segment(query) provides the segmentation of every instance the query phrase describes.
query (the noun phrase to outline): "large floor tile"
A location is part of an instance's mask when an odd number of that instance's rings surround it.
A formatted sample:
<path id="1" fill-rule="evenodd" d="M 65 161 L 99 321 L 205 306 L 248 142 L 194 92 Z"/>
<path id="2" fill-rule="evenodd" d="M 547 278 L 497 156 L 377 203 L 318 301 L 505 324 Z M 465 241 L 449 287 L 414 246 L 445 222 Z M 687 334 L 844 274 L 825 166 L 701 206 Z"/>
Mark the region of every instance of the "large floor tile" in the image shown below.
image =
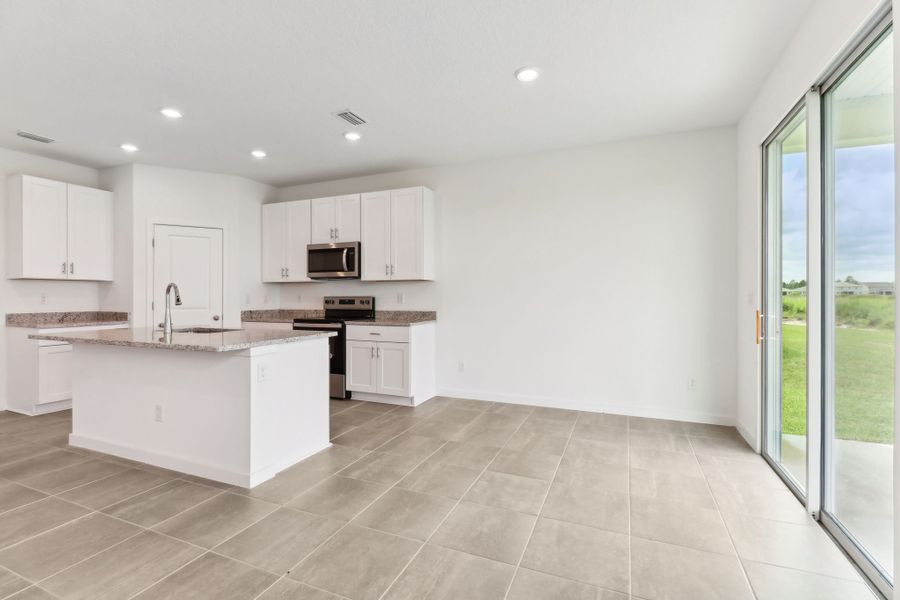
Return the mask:
<path id="1" fill-rule="evenodd" d="M 343 522 L 319 516 L 283 508 L 274 512 L 215 548 L 217 552 L 275 573 L 284 573 L 297 564 L 345 524 Z"/>
<path id="2" fill-rule="evenodd" d="M 430 543 L 475 555 L 515 565 L 520 557 L 533 528 L 535 517 L 503 509 L 462 502 L 457 506 L 431 539 Z"/>
<path id="3" fill-rule="evenodd" d="M 875 600 L 875 594 L 863 583 L 836 578 L 767 564 L 745 561 L 744 566 L 758 600 L 781 600 L 787 598 L 794 600 Z"/>
<path id="4" fill-rule="evenodd" d="M 125 466 L 106 461 L 92 459 L 66 468 L 42 474 L 27 479 L 23 482 L 30 487 L 52 494 L 57 494 L 107 477 L 125 470 Z"/>
<path id="5" fill-rule="evenodd" d="M 65 492 L 59 497 L 99 510 L 170 481 L 168 477 L 135 469 L 127 470 Z"/>
<path id="6" fill-rule="evenodd" d="M 292 501 L 287 506 L 335 519 L 348 521 L 362 511 L 389 489 L 388 485 L 339 476 L 333 476 Z"/>
<path id="7" fill-rule="evenodd" d="M 661 432 L 647 431 L 632 431 L 629 436 L 629 442 L 632 447 L 638 447 L 675 452 L 693 453 L 693 451 L 690 441 L 686 435 Z"/>
<path id="8" fill-rule="evenodd" d="M 697 459 L 706 477 L 711 483 L 715 482 L 737 489 L 785 489 L 785 485 L 772 468 L 759 455 L 753 460 L 736 459 L 727 457 L 704 455 L 698 455 Z"/>
<path id="9" fill-rule="evenodd" d="M 645 431 L 669 433 L 682 434 L 686 433 L 685 423 L 680 421 L 676 421 L 664 419 L 658 419 L 642 417 L 628 417 L 628 426 L 630 430 L 637 431 Z"/>
<path id="10" fill-rule="evenodd" d="M 628 593 L 628 536 L 595 528 L 542 518 L 538 522 L 533 535 L 528 544 L 521 566 L 530 569 L 621 592 Z"/>
<path id="11" fill-rule="evenodd" d="M 442 421 L 464 425 L 467 425 L 479 417 L 484 412 L 479 410 L 472 410 L 465 408 L 461 408 L 450 406 L 433 414 L 430 418 L 437 421 Z"/>
<path id="12" fill-rule="evenodd" d="M 461 423 L 449 421 L 445 421 L 429 418 L 412 426 L 406 433 L 435 439 L 445 441 L 451 440 L 463 430 L 469 423 Z"/>
<path id="13" fill-rule="evenodd" d="M 604 413 L 581 412 L 576 424 L 576 431 L 578 426 L 583 424 L 591 426 L 595 426 L 609 428 L 628 429 L 628 422 L 629 416 Z"/>
<path id="14" fill-rule="evenodd" d="M 755 460 L 758 456 L 742 438 L 738 437 L 710 437 L 690 436 L 690 442 L 695 453 L 699 455 L 705 455 L 720 456 L 738 459 L 747 458 Z"/>
<path id="15" fill-rule="evenodd" d="M 160 581 L 136 597 L 141 600 L 177 600 L 211 598 L 218 600 L 245 600 L 254 598 L 265 590 L 277 580 L 276 576 L 229 559 L 208 553 Z"/>
<path id="16" fill-rule="evenodd" d="M 393 488 L 353 520 L 354 523 L 389 533 L 426 541 L 454 506 L 456 501 L 447 498 L 419 493 L 399 488 Z"/>
<path id="17" fill-rule="evenodd" d="M 508 586 L 515 570 L 514 566 L 427 544 L 405 570 L 385 596 L 385 600 L 463 599 L 468 600 L 503 600 Z"/>
<path id="18" fill-rule="evenodd" d="M 500 447 L 494 447 L 449 441 L 429 459 L 429 462 L 447 464 L 480 472 L 493 460 L 500 451 Z"/>
<path id="19" fill-rule="evenodd" d="M 610 590 L 538 572 L 520 568 L 516 573 L 515 577 L 506 600 L 628 600 L 628 595 Z"/>
<path id="20" fill-rule="evenodd" d="M 392 439 L 376 449 L 379 452 L 407 457 L 417 458 L 423 460 L 440 448 L 445 443 L 441 440 L 430 437 L 422 436 L 409 433 L 403 433 Z"/>
<path id="21" fill-rule="evenodd" d="M 570 424 L 574 424 L 579 415 L 578 411 L 573 410 L 548 407 L 534 407 L 529 418 L 537 418 L 550 420 Z"/>
<path id="22" fill-rule="evenodd" d="M 690 453 L 673 452 L 648 448 L 632 447 L 630 451 L 630 466 L 634 468 L 656 471 L 693 477 L 703 477 L 703 473 L 696 457 Z"/>
<path id="23" fill-rule="evenodd" d="M 633 496 L 631 500 L 631 533 L 636 536 L 649 539 L 711 552 L 734 555 L 734 550 L 720 513 L 716 510 L 693 504 Z"/>
<path id="24" fill-rule="evenodd" d="M 543 453 L 555 456 L 562 456 L 568 442 L 569 438 L 563 435 L 552 435 L 533 432 L 528 432 L 518 431 L 508 440 L 504 447 L 506 450 L 522 451 L 534 453 Z"/>
<path id="25" fill-rule="evenodd" d="M 6 598 L 15 593 L 24 590 L 31 584 L 26 580 L 11 572 L 0 567 L 0 598 Z"/>
<path id="26" fill-rule="evenodd" d="M 480 474 L 479 470 L 453 465 L 434 457 L 429 459 L 412 471 L 397 484 L 399 487 L 415 491 L 458 499 L 464 495 Z"/>
<path id="27" fill-rule="evenodd" d="M 551 488 L 542 512 L 543 516 L 550 518 L 626 534 L 629 532 L 629 498 L 627 492 L 613 491 L 591 485 L 555 483 Z"/>
<path id="28" fill-rule="evenodd" d="M 334 444 L 365 450 L 373 450 L 384 444 L 411 427 L 415 421 L 393 420 L 367 423 L 351 430 L 333 439 Z"/>
<path id="29" fill-rule="evenodd" d="M 340 475 L 366 481 L 391 485 L 399 481 L 423 460 L 418 457 L 383 453 L 379 451 L 375 451 L 360 459 L 338 473 Z"/>
<path id="30" fill-rule="evenodd" d="M 325 543 L 290 573 L 289 577 L 327 591 L 342 595 L 353 600 L 377 600 L 402 571 L 421 546 L 421 543 L 377 531 L 349 525 Z"/>
<path id="31" fill-rule="evenodd" d="M 549 485 L 547 481 L 499 472 L 485 471 L 463 498 L 467 501 L 529 514 L 538 514 L 547 492 Z"/>
<path id="32" fill-rule="evenodd" d="M 522 424 L 517 430 L 526 433 L 537 433 L 547 435 L 554 435 L 566 437 L 568 438 L 571 434 L 575 425 L 574 421 L 558 420 L 536 417 L 532 413 Z"/>
<path id="33" fill-rule="evenodd" d="M 46 494 L 42 493 L 12 482 L 0 481 L 0 513 L 31 503 L 46 497 Z"/>
<path id="34" fill-rule="evenodd" d="M 25 459 L 33 459 L 43 455 L 56 452 L 55 448 L 35 444 L 16 438 L 9 438 L 5 439 L 0 439 L 0 465 L 4 466 L 12 464 Z"/>
<path id="35" fill-rule="evenodd" d="M 629 432 L 627 428 L 609 426 L 603 425 L 598 422 L 587 421 L 580 417 L 572 434 L 575 439 L 587 439 L 609 443 L 620 444 L 627 444 L 629 437 Z"/>
<path id="36" fill-rule="evenodd" d="M 158 531 L 203 547 L 210 548 L 217 545 L 275 510 L 277 506 L 267 502 L 231 493 L 224 493 L 183 512 L 155 527 Z"/>
<path id="37" fill-rule="evenodd" d="M 343 598 L 334 594 L 313 588 L 304 584 L 288 579 L 281 579 L 255 600 L 343 600 Z"/>
<path id="38" fill-rule="evenodd" d="M 630 491 L 633 496 L 661 501 L 670 501 L 693 505 L 709 509 L 716 509 L 717 505 L 709 487 L 707 480 L 703 477 L 688 476 L 644 469 L 630 469 Z"/>
<path id="39" fill-rule="evenodd" d="M 858 581 L 859 577 L 855 570 L 833 542 L 819 525 L 803 525 L 763 519 L 726 514 L 725 519 L 738 553 L 742 559 L 760 562 Z"/>
<path id="40" fill-rule="evenodd" d="M 812 525 L 813 521 L 800 501 L 786 488 L 780 490 L 776 489 L 741 487 L 737 488 L 714 481 L 710 483 L 718 506 L 722 513 L 750 516 L 773 520 Z"/>
<path id="41" fill-rule="evenodd" d="M 11 480 L 21 482 L 45 473 L 56 471 L 88 460 L 84 455 L 57 449 L 34 457 L 27 460 L 23 460 L 0 467 L 0 477 Z"/>
<path id="42" fill-rule="evenodd" d="M 629 472 L 627 464 L 615 464 L 599 463 L 592 461 L 574 459 L 564 456 L 561 461 L 555 477 L 554 482 L 569 485 L 592 486 L 606 491 L 627 493 L 629 489 Z"/>
<path id="43" fill-rule="evenodd" d="M 50 497 L 9 511 L 0 516 L 0 549 L 26 539 L 83 516 L 90 512 L 86 509 L 54 497 Z"/>
<path id="44" fill-rule="evenodd" d="M 65 570 L 42 582 L 43 587 L 65 600 L 116 600 L 129 598 L 183 566 L 203 552 L 198 548 L 153 532 L 145 531 L 129 539 Z"/>
<path id="45" fill-rule="evenodd" d="M 558 457 L 542 453 L 509 450 L 505 449 L 500 451 L 488 467 L 488 470 L 550 481 L 553 477 L 560 460 Z"/>
<path id="46" fill-rule="evenodd" d="M 632 592 L 636 597 L 646 600 L 753 600 L 753 595 L 736 557 L 702 551 L 633 537 L 631 547 Z"/>
<path id="47" fill-rule="evenodd" d="M 216 489 L 179 480 L 173 480 L 162 485 L 105 508 L 103 512 L 145 527 L 151 527 L 180 513 L 222 492 Z"/>
<path id="48" fill-rule="evenodd" d="M 619 464 L 624 465 L 628 463 L 628 446 L 624 443 L 613 443 L 588 439 L 572 439 L 568 445 L 564 457 L 571 460 L 582 460 L 607 464 Z"/>
<path id="49" fill-rule="evenodd" d="M 57 600 L 53 595 L 38 586 L 31 586 L 20 592 L 15 594 L 6 600 Z"/>
<path id="50" fill-rule="evenodd" d="M 0 565 L 35 581 L 45 578 L 140 532 L 140 528 L 106 516 L 94 513 L 0 551 Z"/>

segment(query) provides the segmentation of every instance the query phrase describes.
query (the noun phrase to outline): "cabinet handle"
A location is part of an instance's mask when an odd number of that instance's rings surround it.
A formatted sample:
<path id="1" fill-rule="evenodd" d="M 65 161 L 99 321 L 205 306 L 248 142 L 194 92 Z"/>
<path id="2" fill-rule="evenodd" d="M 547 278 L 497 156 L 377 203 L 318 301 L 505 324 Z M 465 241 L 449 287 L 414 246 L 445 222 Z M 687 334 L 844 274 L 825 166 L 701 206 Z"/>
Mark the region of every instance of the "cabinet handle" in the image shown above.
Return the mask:
<path id="1" fill-rule="evenodd" d="M 70 274 L 74 274 L 74 262 L 71 262 L 70 265 Z"/>
<path id="2" fill-rule="evenodd" d="M 330 228 L 330 237 L 333 241 L 335 237 L 335 230 L 334 228 Z"/>
<path id="3" fill-rule="evenodd" d="M 385 267 L 385 275 L 389 275 L 389 265 L 386 264 Z"/>
<path id="4" fill-rule="evenodd" d="M 339 229 L 337 228 L 334 229 L 335 235 L 334 234 L 335 240 L 339 239 L 340 235 L 339 234 Z"/>
<path id="5" fill-rule="evenodd" d="M 380 347 L 376 347 L 376 357 L 380 357 Z"/>
<path id="6" fill-rule="evenodd" d="M 65 260 L 62 264 L 62 269 L 61 271 L 63 275 L 67 273 L 66 264 Z"/>
<path id="7" fill-rule="evenodd" d="M 284 276 L 284 267 L 283 267 L 280 269 L 281 273 L 281 277 L 284 278 L 285 274 Z"/>
<path id="8" fill-rule="evenodd" d="M 375 346 L 373 345 L 370 350 L 371 350 L 371 358 L 375 358 Z"/>
<path id="9" fill-rule="evenodd" d="M 289 277 L 289 268 L 285 268 L 285 277 Z"/>
<path id="10" fill-rule="evenodd" d="M 392 263 L 390 266 L 390 275 L 393 275 L 394 273 L 394 266 Z"/>

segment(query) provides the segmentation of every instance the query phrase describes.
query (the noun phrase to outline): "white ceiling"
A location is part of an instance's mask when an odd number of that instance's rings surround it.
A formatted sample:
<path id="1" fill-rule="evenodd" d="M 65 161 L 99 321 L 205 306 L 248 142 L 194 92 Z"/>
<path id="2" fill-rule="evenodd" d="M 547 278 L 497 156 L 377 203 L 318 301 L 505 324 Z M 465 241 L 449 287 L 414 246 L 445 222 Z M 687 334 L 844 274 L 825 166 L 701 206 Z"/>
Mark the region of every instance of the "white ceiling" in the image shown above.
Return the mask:
<path id="1" fill-rule="evenodd" d="M 79 0 L 0 0 L 0 146 L 101 167 L 137 162 L 235 174 L 278 185 L 511 155 L 645 135 L 736 123 L 814 0 Z M 330 114 L 348 107 L 367 119 L 362 141 L 352 145 L 341 137 L 348 126 Z M 513 78 L 513 70 L 524 65 L 538 65 L 544 74 L 535 84 L 522 85 Z M 14 136 L 19 128 L 59 140 L 48 147 Z M 171 122 L 156 112 L 163 106 L 177 106 L 186 116 Z M 141 151 L 129 156 L 118 148 L 124 141 L 136 144 Z M 265 148 L 270 157 L 259 161 L 248 156 L 252 148 Z"/>

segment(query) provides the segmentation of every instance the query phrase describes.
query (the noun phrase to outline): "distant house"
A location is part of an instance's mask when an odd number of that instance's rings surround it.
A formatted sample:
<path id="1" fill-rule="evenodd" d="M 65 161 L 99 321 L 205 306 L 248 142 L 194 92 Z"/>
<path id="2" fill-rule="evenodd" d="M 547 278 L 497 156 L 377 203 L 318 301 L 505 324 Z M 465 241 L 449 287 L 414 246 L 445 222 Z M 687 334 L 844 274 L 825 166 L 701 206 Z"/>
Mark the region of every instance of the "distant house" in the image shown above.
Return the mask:
<path id="1" fill-rule="evenodd" d="M 869 289 L 866 284 L 858 283 L 852 283 L 844 281 L 837 281 L 834 287 L 836 295 L 842 296 L 865 295 L 869 293 Z"/>
<path id="2" fill-rule="evenodd" d="M 791 295 L 795 295 L 804 296 L 807 294 L 807 290 L 806 286 L 803 286 L 795 288 L 783 288 L 783 296 Z"/>
<path id="3" fill-rule="evenodd" d="M 863 284 L 869 289 L 868 293 L 873 295 L 894 296 L 895 286 L 894 282 L 864 282 Z"/>

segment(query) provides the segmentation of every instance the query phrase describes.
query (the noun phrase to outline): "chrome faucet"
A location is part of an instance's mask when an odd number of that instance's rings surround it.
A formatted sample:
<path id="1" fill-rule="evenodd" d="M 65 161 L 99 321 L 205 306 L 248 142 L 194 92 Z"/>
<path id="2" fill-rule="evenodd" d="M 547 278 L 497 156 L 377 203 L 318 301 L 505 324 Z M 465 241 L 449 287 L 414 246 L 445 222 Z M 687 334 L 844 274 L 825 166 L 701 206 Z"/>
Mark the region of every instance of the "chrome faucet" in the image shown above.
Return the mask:
<path id="1" fill-rule="evenodd" d="M 170 300 L 170 293 L 174 288 L 175 298 L 175 304 L 179 307 L 182 303 L 178 286 L 174 283 L 169 283 L 165 292 L 165 316 L 163 326 L 164 335 L 171 336 L 173 328 L 172 325 L 172 318 Z"/>

